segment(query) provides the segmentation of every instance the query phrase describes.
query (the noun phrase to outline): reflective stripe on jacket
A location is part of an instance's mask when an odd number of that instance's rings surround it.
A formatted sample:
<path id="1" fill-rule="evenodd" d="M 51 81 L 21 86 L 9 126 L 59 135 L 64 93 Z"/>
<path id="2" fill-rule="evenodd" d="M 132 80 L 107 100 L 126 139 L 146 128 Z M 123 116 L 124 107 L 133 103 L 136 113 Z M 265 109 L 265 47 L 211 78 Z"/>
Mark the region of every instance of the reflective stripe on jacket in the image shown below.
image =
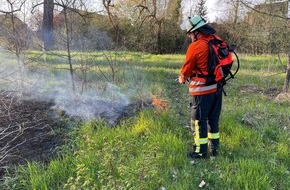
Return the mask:
<path id="1" fill-rule="evenodd" d="M 206 86 L 204 81 L 199 81 L 193 78 L 190 83 L 189 86 L 189 91 L 191 95 L 201 95 L 213 93 L 217 91 L 217 84 L 214 84 Z"/>

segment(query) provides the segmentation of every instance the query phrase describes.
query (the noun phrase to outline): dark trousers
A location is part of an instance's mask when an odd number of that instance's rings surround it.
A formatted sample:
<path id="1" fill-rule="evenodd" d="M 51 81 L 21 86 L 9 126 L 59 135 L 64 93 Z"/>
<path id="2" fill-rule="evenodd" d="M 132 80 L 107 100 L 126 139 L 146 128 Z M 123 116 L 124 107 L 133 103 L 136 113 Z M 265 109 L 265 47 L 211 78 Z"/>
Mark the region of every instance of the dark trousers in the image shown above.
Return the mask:
<path id="1" fill-rule="evenodd" d="M 212 147 L 217 149 L 219 145 L 219 119 L 221 111 L 222 103 L 222 88 L 218 86 L 217 92 L 205 95 L 193 96 L 191 104 L 192 122 L 192 128 L 194 128 L 194 132 L 195 150 L 196 153 L 207 153 L 208 149 L 208 140 L 210 140 Z"/>

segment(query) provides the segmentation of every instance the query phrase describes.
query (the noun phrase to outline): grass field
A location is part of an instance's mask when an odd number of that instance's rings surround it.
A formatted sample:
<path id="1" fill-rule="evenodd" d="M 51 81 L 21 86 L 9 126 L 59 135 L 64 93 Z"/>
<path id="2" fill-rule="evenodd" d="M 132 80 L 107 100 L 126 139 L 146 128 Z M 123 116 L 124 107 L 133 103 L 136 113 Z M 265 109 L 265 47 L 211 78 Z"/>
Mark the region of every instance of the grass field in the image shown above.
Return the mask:
<path id="1" fill-rule="evenodd" d="M 24 166 L 19 166 L 15 174 L 7 175 L 0 185 L 0 189 L 54 190 L 59 189 L 93 189 L 168 190 L 189 190 L 200 189 L 199 185 L 202 181 L 206 182 L 201 189 L 234 190 L 240 189 L 257 190 L 267 190 L 271 189 L 280 190 L 289 189 L 290 185 L 290 101 L 275 101 L 275 97 L 282 91 L 285 74 L 281 72 L 281 66 L 276 57 L 268 55 L 256 56 L 240 56 L 241 68 L 235 79 L 228 82 L 225 89 L 228 95 L 224 97 L 223 109 L 220 122 L 221 144 L 220 155 L 213 159 L 191 161 L 186 155 L 193 142 L 192 134 L 186 127 L 190 121 L 189 96 L 187 85 L 180 85 L 175 81 L 185 55 L 157 55 L 128 52 L 121 52 L 111 60 L 117 60 L 119 71 L 116 76 L 122 88 L 136 88 L 144 94 L 155 96 L 157 102 L 157 106 L 144 109 L 137 113 L 134 117 L 126 118 L 117 126 L 113 128 L 108 127 L 105 122 L 97 121 L 75 124 L 74 128 L 69 135 L 69 139 L 60 152 L 58 157 L 46 164 L 31 162 Z M 103 71 L 110 72 L 106 65 L 106 61 L 99 53 L 92 54 L 90 60 L 101 64 Z M 101 74 L 96 67 L 90 74 L 92 78 Z M 55 61 L 55 67 L 62 67 L 62 63 Z M 133 68 L 135 72 L 126 72 L 129 68 Z M 136 75 L 139 82 L 136 87 Z"/>

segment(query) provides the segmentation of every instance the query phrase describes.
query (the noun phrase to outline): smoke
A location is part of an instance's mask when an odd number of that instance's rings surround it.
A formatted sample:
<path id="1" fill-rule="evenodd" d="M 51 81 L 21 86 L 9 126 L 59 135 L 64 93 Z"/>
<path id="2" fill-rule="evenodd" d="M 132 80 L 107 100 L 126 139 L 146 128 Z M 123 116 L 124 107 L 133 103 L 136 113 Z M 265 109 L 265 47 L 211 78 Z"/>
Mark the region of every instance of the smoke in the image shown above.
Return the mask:
<path id="1" fill-rule="evenodd" d="M 53 106 L 54 111 L 60 111 L 64 114 L 73 118 L 79 118 L 83 120 L 102 119 L 107 120 L 110 125 L 114 125 L 119 120 L 123 113 L 122 111 L 129 106 L 131 102 L 128 96 L 120 92 L 120 88 L 115 85 L 110 83 L 106 83 L 105 89 L 91 89 L 83 93 L 75 94 L 71 91 L 60 87 L 62 86 L 57 86 L 51 87 L 49 91 L 45 91 L 41 93 L 32 93 L 42 95 L 36 99 L 45 100 L 49 100 L 54 102 L 55 106 Z"/>
<path id="2" fill-rule="evenodd" d="M 109 125 L 115 125 L 125 115 L 132 105 L 131 99 L 137 94 L 133 89 L 122 89 L 115 84 L 107 82 L 96 81 L 96 82 L 88 84 L 86 90 L 82 90 L 82 81 L 75 81 L 75 85 L 77 88 L 74 93 L 72 90 L 71 79 L 68 71 L 66 70 L 59 72 L 52 72 L 48 70 L 25 70 L 25 74 L 19 75 L 17 74 L 24 69 L 19 69 L 19 67 L 12 67 L 11 64 L 5 64 L 5 61 L 0 63 L 0 89 L 3 90 L 12 91 L 16 94 L 27 100 L 34 101 L 46 101 L 55 103 L 52 109 L 57 116 L 62 116 L 64 115 L 85 121 L 102 119 L 107 121 Z"/>
<path id="3" fill-rule="evenodd" d="M 60 88 L 54 88 L 53 92 L 45 95 L 49 98 L 48 99 L 54 100 L 55 106 L 52 108 L 55 110 L 61 110 L 65 111 L 65 114 L 75 118 L 75 117 L 80 118 L 83 120 L 102 119 L 107 120 L 110 125 L 114 125 L 122 116 L 123 110 L 129 106 L 131 102 L 128 96 L 120 92 L 120 88 L 115 85 L 110 83 L 106 83 L 105 89 L 91 89 L 87 91 L 80 94 L 74 94 Z"/>
<path id="4" fill-rule="evenodd" d="M 76 89 L 75 94 L 72 90 L 70 86 L 71 81 L 69 81 L 70 76 L 65 76 L 67 77 L 59 76 L 52 78 L 51 76 L 49 82 L 45 82 L 45 80 L 39 80 L 30 88 L 26 90 L 26 94 L 34 96 L 29 98 L 41 100 L 51 101 L 55 104 L 52 108 L 57 112 L 62 112 L 62 115 L 66 115 L 72 118 L 77 118 L 86 121 L 96 119 L 103 119 L 107 121 L 111 126 L 117 123 L 124 113 L 123 112 L 127 107 L 131 105 L 130 96 L 129 92 L 121 92 L 121 88 L 114 84 L 110 83 L 104 83 L 100 86 L 93 86 L 84 91 L 80 93 L 80 89 Z M 76 80 L 76 86 L 82 86 Z"/>

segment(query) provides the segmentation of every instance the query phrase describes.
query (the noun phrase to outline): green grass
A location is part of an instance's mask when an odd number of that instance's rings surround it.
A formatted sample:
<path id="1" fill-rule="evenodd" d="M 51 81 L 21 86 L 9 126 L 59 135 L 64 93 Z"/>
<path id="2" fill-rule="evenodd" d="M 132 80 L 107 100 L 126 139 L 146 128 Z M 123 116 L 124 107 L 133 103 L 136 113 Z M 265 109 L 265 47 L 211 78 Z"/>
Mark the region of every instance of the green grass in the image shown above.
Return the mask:
<path id="1" fill-rule="evenodd" d="M 220 156 L 216 158 L 207 160 L 198 160 L 191 164 L 185 153 L 192 147 L 193 138 L 191 132 L 183 128 L 190 123 L 189 97 L 187 85 L 180 85 L 175 81 L 183 60 L 184 55 L 155 55 L 130 52 L 120 52 L 118 56 L 123 65 L 132 65 L 141 79 L 145 80 L 141 89 L 167 101 L 169 109 L 160 111 L 153 108 L 149 108 L 138 113 L 135 117 L 124 119 L 116 128 L 110 128 L 103 122 L 98 121 L 82 124 L 78 124 L 70 134 L 70 143 L 65 146 L 57 159 L 53 160 L 46 164 L 32 162 L 18 168 L 15 174 L 7 175 L 0 185 L 0 189 L 122 189 L 143 190 L 152 189 L 182 190 L 199 189 L 200 182 L 204 180 L 206 184 L 202 189 L 250 189 L 266 190 L 271 189 L 288 189 L 290 185 L 290 119 L 289 102 L 277 102 L 273 99 L 282 90 L 285 74 L 281 74 L 280 66 L 274 56 L 241 56 L 241 69 L 234 80 L 229 81 L 226 87 L 228 96 L 224 96 L 224 102 L 220 122 L 221 144 Z M 132 76 L 128 72 L 124 74 L 129 81 Z"/>

